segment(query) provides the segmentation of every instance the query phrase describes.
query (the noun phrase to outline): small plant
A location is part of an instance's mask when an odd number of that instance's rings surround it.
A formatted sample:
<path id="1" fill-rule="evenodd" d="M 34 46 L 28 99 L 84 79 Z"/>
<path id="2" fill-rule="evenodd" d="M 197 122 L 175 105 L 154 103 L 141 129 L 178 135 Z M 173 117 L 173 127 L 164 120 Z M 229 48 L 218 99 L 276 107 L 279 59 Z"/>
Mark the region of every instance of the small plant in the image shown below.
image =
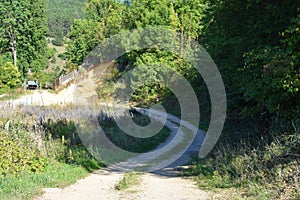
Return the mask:
<path id="1" fill-rule="evenodd" d="M 138 172 L 128 172 L 130 173 L 125 173 L 124 177 L 115 185 L 115 189 L 120 191 L 121 190 L 125 190 L 130 188 L 134 186 L 138 186 L 141 182 L 142 181 L 141 177 L 142 173 Z"/>

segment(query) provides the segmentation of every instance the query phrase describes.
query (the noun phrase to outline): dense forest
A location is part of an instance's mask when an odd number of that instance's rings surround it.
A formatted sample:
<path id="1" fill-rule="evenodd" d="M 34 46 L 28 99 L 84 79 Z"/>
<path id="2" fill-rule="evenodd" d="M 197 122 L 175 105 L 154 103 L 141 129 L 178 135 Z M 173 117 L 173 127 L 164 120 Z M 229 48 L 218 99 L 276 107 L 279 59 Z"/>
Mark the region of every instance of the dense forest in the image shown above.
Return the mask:
<path id="1" fill-rule="evenodd" d="M 4 63 L 3 70 L 0 75 L 4 77 L 1 79 L 0 90 L 4 87 L 14 87 L 18 77 L 19 72 L 23 77 L 27 74 L 29 67 L 35 72 L 45 69 L 48 60 L 44 56 L 46 52 L 46 42 L 47 28 L 45 22 L 46 19 L 45 12 L 46 1 L 42 0 L 36 1 L 27 0 L 23 1 L 1 1 L 0 4 L 0 44 L 0 49 L 1 63 Z M 16 71 L 13 66 L 13 65 L 18 67 L 18 72 L 10 74 L 10 71 Z M 11 83 L 10 79 L 16 80 Z M 4 70 L 7 73 L 2 73 Z M 10 60 L 11 64 L 8 64 Z"/>
<path id="2" fill-rule="evenodd" d="M 124 1 L 110 0 L 64 0 L 24 0 L 20 1 L 14 0 L 6 1 L 0 0 L 0 92 L 19 87 L 28 74 L 28 69 L 37 74 L 47 68 L 50 56 L 47 47 L 47 37 L 53 37 L 58 45 L 62 45 L 66 40 L 67 50 L 64 56 L 69 66 L 79 69 L 88 53 L 106 39 L 119 33 L 145 27 L 162 27 L 173 30 L 191 40 L 195 41 L 206 49 L 220 70 L 226 88 L 227 100 L 227 119 L 221 139 L 214 150 L 207 158 L 195 161 L 195 169 L 190 173 L 207 181 L 199 182 L 204 188 L 211 187 L 219 188 L 246 187 L 254 198 L 269 199 L 299 199 L 300 165 L 300 140 L 299 136 L 300 122 L 300 0 L 263 1 L 239 0 L 128 0 Z M 162 71 L 163 66 L 167 65 L 182 74 L 193 86 L 198 98 L 202 100 L 201 117 L 209 116 L 211 111 L 209 95 L 199 73 L 181 56 L 155 48 L 128 52 L 117 59 L 110 67 L 113 75 L 98 86 L 98 98 L 106 98 L 114 94 L 113 86 L 125 72 L 137 66 L 149 63 L 158 67 L 149 76 Z M 176 98 L 168 89 L 156 84 L 150 84 L 136 89 L 131 100 L 137 105 L 146 107 L 158 103 L 165 105 L 169 112 L 177 114 Z M 143 81 L 143 75 L 135 78 Z M 208 121 L 203 126 L 207 129 Z"/>
<path id="3" fill-rule="evenodd" d="M 64 38 L 70 30 L 73 23 L 75 19 L 79 19 L 84 17 L 83 9 L 85 0 L 47 0 L 46 13 L 47 17 L 47 21 L 49 32 L 50 37 L 54 37 L 54 44 L 59 45 L 63 45 L 63 40 Z"/>

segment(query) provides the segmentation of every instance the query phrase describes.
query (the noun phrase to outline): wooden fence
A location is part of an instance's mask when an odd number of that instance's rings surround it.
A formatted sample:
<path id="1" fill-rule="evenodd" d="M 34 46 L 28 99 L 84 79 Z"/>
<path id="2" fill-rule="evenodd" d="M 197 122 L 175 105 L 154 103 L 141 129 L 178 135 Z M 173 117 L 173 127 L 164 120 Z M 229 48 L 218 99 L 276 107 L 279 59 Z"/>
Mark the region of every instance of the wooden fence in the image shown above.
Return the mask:
<path id="1" fill-rule="evenodd" d="M 65 85 L 69 83 L 69 82 L 73 80 L 77 77 L 79 76 L 79 72 L 76 70 L 66 75 L 61 75 L 59 78 L 59 85 Z"/>

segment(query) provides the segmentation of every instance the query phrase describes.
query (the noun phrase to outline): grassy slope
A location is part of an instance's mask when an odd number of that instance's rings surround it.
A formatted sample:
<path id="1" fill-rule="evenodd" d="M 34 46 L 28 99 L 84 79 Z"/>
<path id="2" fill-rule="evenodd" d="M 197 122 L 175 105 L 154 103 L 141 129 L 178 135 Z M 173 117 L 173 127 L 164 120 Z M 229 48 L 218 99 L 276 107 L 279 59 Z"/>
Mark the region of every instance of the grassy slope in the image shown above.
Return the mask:
<path id="1" fill-rule="evenodd" d="M 60 58 L 59 55 L 65 53 L 66 51 L 66 45 L 62 46 L 55 46 L 50 42 L 48 45 L 48 47 L 52 49 L 54 48 L 56 51 L 55 55 L 51 58 L 49 64 L 49 68 L 46 70 L 52 70 L 57 66 L 59 66 L 61 68 L 66 65 L 66 61 Z M 56 62 L 51 62 L 52 60 Z"/>

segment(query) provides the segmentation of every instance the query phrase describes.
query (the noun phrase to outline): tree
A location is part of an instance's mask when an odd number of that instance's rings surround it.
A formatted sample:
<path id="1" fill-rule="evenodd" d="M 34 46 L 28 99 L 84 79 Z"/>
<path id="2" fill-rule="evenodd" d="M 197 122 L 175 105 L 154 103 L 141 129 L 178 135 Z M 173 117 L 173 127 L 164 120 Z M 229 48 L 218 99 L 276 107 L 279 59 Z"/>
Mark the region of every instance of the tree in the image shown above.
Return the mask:
<path id="1" fill-rule="evenodd" d="M 130 16 L 130 20 L 132 24 L 132 27 L 127 27 L 130 28 L 139 28 L 149 26 L 168 26 L 169 22 L 169 18 L 170 12 L 171 1 L 167 0 L 155 0 L 151 1 L 145 0 L 132 0 L 130 5 L 129 8 Z"/>
<path id="2" fill-rule="evenodd" d="M 102 23 L 84 19 L 85 20 L 75 20 L 74 24 L 73 24 L 71 32 L 68 34 L 69 40 L 67 48 L 67 58 L 73 63 L 79 65 L 82 63 L 84 58 L 87 54 L 90 51 L 100 43 L 104 38 L 104 28 Z"/>
<path id="3" fill-rule="evenodd" d="M 127 29 L 128 28 L 124 26 L 126 20 L 125 16 L 126 10 L 125 5 L 121 2 L 120 2 L 113 0 L 87 0 L 86 2 L 84 12 L 85 10 L 86 19 L 96 22 L 99 22 L 103 24 L 103 29 L 105 37 L 109 37 L 120 32 L 123 28 Z"/>
<path id="4" fill-rule="evenodd" d="M 61 37 L 61 33 L 65 37 L 69 32 L 74 21 L 75 20 L 84 18 L 83 8 L 84 6 L 84 0 L 47 0 L 46 13 L 47 17 L 47 21 L 49 32 L 50 37 L 59 38 Z"/>
<path id="5" fill-rule="evenodd" d="M 47 31 L 45 21 L 46 18 L 45 13 L 46 0 L 25 0 L 21 1 L 13 0 L 7 1 L 0 1 L 0 33 L 1 43 L 4 45 L 0 47 L 0 52 L 7 54 L 7 52 L 11 52 L 11 57 L 12 55 L 14 65 L 17 66 L 24 76 L 25 76 L 29 67 L 31 67 L 33 71 L 38 71 L 43 69 L 46 65 L 45 50 L 46 52 L 46 35 Z"/>
<path id="6" fill-rule="evenodd" d="M 285 0 L 276 2 L 268 0 L 266 1 L 247 1 L 247 2 L 235 0 L 225 1 L 215 1 L 211 0 L 209 8 L 206 13 L 205 21 L 207 25 L 202 33 L 204 40 L 205 46 L 217 64 L 221 72 L 227 88 L 229 107 L 229 112 L 240 113 L 242 117 L 251 117 L 265 121 L 271 121 L 273 117 L 293 118 L 299 115 L 299 80 L 299 39 L 297 29 L 299 26 L 299 12 L 300 2 Z"/>

